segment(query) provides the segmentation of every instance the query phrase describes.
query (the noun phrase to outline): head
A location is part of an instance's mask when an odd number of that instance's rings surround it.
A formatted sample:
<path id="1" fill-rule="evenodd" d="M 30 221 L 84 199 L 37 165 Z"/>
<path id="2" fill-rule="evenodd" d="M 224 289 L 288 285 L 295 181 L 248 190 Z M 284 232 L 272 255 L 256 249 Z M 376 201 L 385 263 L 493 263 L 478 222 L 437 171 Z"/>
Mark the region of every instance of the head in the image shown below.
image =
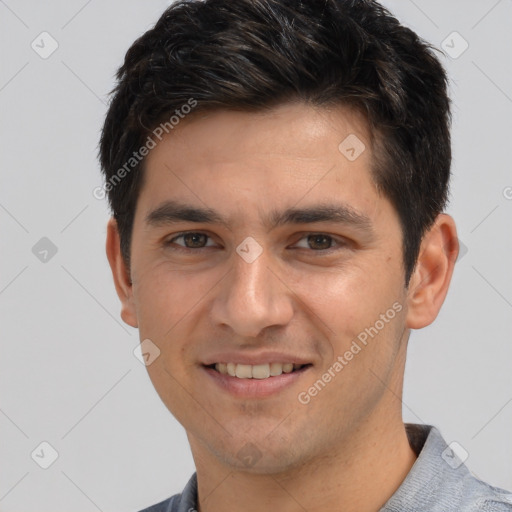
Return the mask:
<path id="1" fill-rule="evenodd" d="M 147 368 L 160 397 L 187 430 L 193 447 L 203 449 L 228 464 L 243 463 L 235 456 L 250 443 L 265 453 L 258 467 L 265 472 L 319 453 L 391 407 L 399 415 L 400 405 L 388 390 L 400 393 L 408 332 L 432 322 L 444 300 L 457 252 L 454 222 L 442 213 L 447 200 L 450 165 L 449 105 L 446 74 L 429 46 L 376 2 L 365 0 L 239 0 L 192 0 L 172 4 L 155 25 L 132 45 L 119 72 L 100 142 L 100 158 L 113 218 L 109 225 L 107 251 L 122 304 L 122 319 L 140 330 L 141 341 L 148 338 L 161 354 Z M 288 387 L 279 392 L 246 400 L 217 388 L 212 363 L 261 362 L 304 364 Z M 318 428 L 319 417 L 325 418 L 325 428 Z M 310 435 L 313 421 L 319 435 Z M 292 446 L 305 447 L 300 455 Z"/>

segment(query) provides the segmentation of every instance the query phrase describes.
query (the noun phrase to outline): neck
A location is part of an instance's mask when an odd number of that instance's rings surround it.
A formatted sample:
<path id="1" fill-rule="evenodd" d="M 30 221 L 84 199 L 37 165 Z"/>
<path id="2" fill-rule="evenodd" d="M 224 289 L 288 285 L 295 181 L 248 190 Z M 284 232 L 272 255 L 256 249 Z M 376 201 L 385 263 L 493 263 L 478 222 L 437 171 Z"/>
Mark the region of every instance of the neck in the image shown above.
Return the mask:
<path id="1" fill-rule="evenodd" d="M 211 457 L 195 457 L 197 470 L 199 506 L 199 512 L 237 511 L 250 512 L 269 508 L 287 512 L 305 511 L 312 512 L 342 511 L 347 512 L 358 511 L 377 512 L 400 486 L 416 460 L 416 455 L 409 444 L 404 425 L 400 417 L 394 422 L 390 422 L 388 409 L 387 423 L 368 422 L 350 434 L 339 450 L 333 451 L 290 471 L 272 474 L 259 474 L 227 468 Z"/>

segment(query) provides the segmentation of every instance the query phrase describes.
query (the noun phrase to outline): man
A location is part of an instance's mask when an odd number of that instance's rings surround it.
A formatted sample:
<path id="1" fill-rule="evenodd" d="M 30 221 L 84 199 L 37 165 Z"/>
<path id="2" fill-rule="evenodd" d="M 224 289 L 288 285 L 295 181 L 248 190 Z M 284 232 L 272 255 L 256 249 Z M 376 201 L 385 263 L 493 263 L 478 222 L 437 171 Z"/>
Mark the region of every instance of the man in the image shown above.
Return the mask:
<path id="1" fill-rule="evenodd" d="M 433 426 L 404 425 L 400 408 L 408 335 L 434 321 L 446 296 L 459 248 L 454 220 L 444 213 L 450 170 L 449 104 L 446 74 L 430 47 L 376 2 L 365 0 L 194 0 L 172 4 L 153 28 L 135 42 L 126 55 L 102 133 L 100 156 L 113 216 L 107 228 L 107 253 L 126 324 L 137 327 L 148 358 L 148 373 L 163 402 L 186 430 L 197 470 L 182 493 L 145 510 L 150 511 L 403 511 L 512 511 L 512 495 L 473 478 Z"/>

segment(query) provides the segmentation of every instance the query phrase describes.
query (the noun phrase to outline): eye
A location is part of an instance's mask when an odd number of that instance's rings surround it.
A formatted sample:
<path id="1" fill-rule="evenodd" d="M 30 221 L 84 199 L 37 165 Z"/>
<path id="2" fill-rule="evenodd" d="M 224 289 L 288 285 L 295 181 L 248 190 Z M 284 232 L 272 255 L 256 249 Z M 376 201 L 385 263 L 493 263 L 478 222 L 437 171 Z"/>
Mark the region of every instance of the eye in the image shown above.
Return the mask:
<path id="1" fill-rule="evenodd" d="M 188 249 L 198 249 L 210 246 L 215 245 L 211 239 L 207 234 L 199 232 L 187 232 L 178 235 L 167 241 L 166 244 L 167 245 L 175 244 Z"/>
<path id="2" fill-rule="evenodd" d="M 334 244 L 338 244 L 336 245 L 341 246 L 347 245 L 343 241 L 334 239 L 335 238 L 327 234 L 319 233 L 312 233 L 314 234 L 309 234 L 303 237 L 295 246 L 300 248 L 311 249 L 315 251 L 319 251 L 332 249 Z"/>

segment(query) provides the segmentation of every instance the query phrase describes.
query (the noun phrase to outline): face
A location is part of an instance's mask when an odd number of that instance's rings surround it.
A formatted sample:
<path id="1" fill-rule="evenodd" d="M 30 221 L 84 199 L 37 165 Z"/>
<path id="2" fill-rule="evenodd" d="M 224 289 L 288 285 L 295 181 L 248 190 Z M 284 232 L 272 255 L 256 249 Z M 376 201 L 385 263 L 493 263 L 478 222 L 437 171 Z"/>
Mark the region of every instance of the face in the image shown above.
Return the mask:
<path id="1" fill-rule="evenodd" d="M 406 338 L 407 291 L 405 287 L 400 222 L 389 200 L 378 192 L 370 174 L 372 154 L 365 122 L 355 113 L 341 107 L 318 110 L 300 103 L 283 105 L 266 114 L 221 111 L 185 120 L 147 156 L 144 182 L 135 214 L 131 252 L 131 283 L 123 299 L 123 320 L 140 329 L 140 339 L 161 352 L 146 369 L 161 399 L 187 431 L 193 450 L 229 466 L 264 472 L 279 471 L 331 453 L 333 447 L 346 446 L 351 435 L 363 425 L 378 425 L 391 414 L 400 415 L 400 401 L 390 406 L 389 389 L 400 393 Z"/>

